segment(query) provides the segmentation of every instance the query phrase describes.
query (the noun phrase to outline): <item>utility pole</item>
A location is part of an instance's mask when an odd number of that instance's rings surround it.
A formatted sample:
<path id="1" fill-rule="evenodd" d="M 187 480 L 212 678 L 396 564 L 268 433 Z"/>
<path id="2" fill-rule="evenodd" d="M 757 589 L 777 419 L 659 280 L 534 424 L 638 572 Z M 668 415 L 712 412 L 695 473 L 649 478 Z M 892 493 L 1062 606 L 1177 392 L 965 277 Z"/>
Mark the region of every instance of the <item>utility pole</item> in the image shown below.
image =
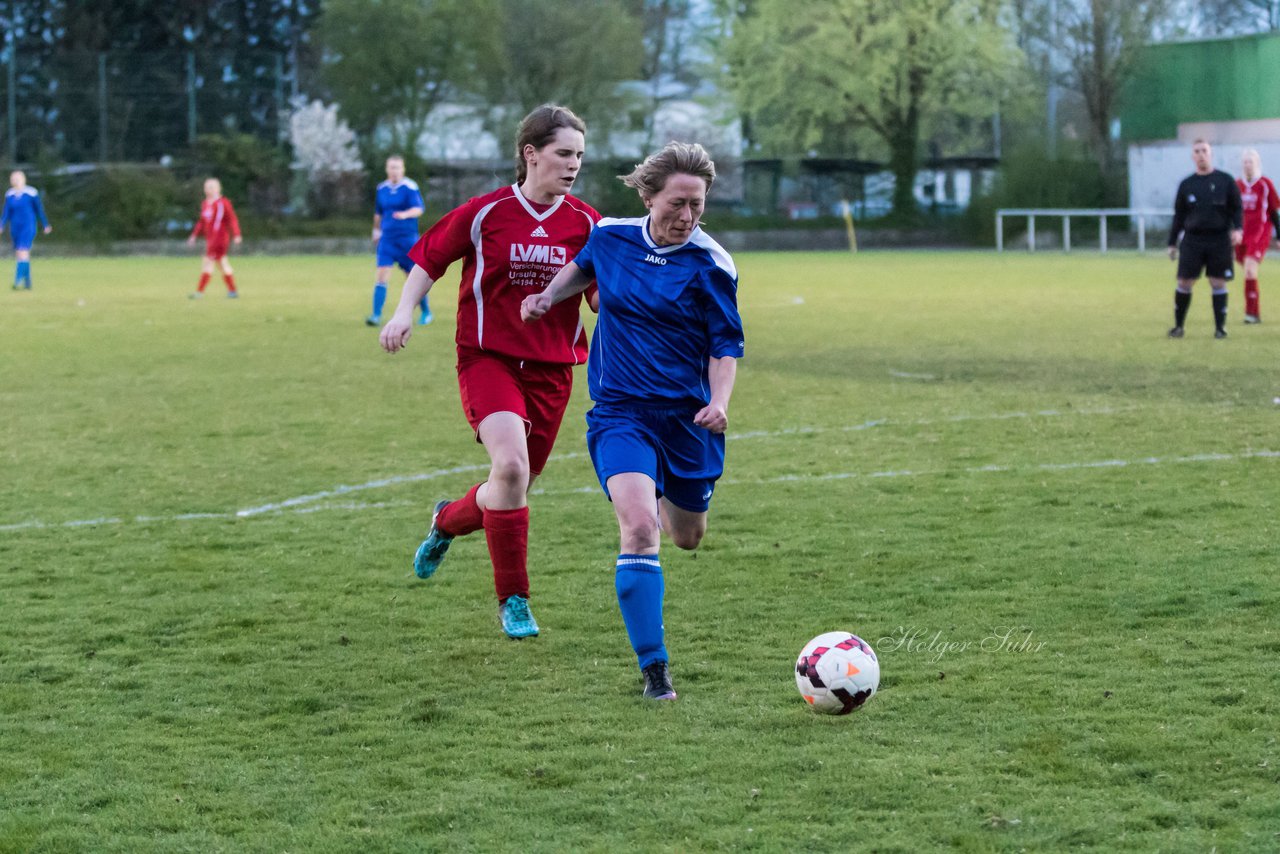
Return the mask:
<path id="1" fill-rule="evenodd" d="M 99 83 L 98 92 L 99 124 L 99 163 L 104 164 L 108 161 L 108 109 L 107 86 L 107 57 L 105 52 L 98 52 L 98 71 Z"/>
<path id="2" fill-rule="evenodd" d="M 10 163 L 16 165 L 17 161 L 17 133 L 16 110 L 16 40 L 10 31 L 8 38 L 7 89 L 7 120 L 9 159 Z"/>
<path id="3" fill-rule="evenodd" d="M 1058 0 L 1049 0 L 1048 11 L 1049 36 L 1046 46 L 1047 109 L 1046 120 L 1047 154 L 1050 161 L 1057 160 L 1057 147 L 1058 140 L 1057 115 L 1059 94 L 1056 79 L 1055 53 L 1058 42 Z"/>
<path id="4" fill-rule="evenodd" d="M 195 55 L 193 50 L 188 49 L 187 54 L 187 114 L 187 128 L 188 144 L 196 142 L 197 130 L 196 85 Z"/>

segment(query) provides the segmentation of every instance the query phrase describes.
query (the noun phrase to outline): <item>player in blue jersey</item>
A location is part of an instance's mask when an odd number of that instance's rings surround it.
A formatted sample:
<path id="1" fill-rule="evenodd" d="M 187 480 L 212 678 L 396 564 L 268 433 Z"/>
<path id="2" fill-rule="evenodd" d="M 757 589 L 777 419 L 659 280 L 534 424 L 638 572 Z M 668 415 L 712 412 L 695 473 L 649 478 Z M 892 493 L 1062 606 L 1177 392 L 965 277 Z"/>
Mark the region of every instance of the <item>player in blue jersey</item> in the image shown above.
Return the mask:
<path id="1" fill-rule="evenodd" d="M 405 177 L 405 165 L 402 156 L 392 155 L 385 162 L 387 180 L 380 183 L 376 189 L 372 236 L 376 244 L 376 279 L 373 294 L 372 314 L 366 319 L 366 325 L 380 326 L 382 310 L 386 300 L 388 280 L 393 266 L 399 266 L 406 275 L 415 267 L 408 254 L 419 239 L 418 218 L 424 213 L 424 201 L 417 183 Z M 425 295 L 418 304 L 421 310 L 419 325 L 427 325 L 434 319 L 429 308 L 428 299 Z"/>
<path id="2" fill-rule="evenodd" d="M 44 233 L 49 234 L 52 228 L 46 215 L 37 190 L 27 185 L 25 172 L 13 171 L 10 177 L 11 188 L 6 192 L 2 214 L 0 214 L 0 233 L 9 228 L 15 252 L 16 267 L 13 288 L 31 290 L 30 253 L 36 235 L 37 221 L 42 224 Z"/>
<path id="3" fill-rule="evenodd" d="M 705 533 L 710 499 L 723 469 L 728 406 L 745 341 L 737 304 L 737 273 L 731 257 L 698 226 L 715 173 L 714 164 L 701 145 L 672 142 L 621 180 L 638 191 L 649 212 L 644 218 L 600 220 L 583 250 L 542 291 L 525 299 L 521 314 L 527 322 L 541 318 L 554 304 L 584 290 L 594 278 L 599 287 L 599 316 L 588 358 L 589 392 L 595 406 L 587 413 L 587 445 L 601 485 L 614 506 L 622 537 L 614 578 L 622 616 L 643 676 L 645 698 L 675 700 L 664 640 L 663 615 L 664 582 L 658 554 L 661 530 L 681 549 L 696 549 Z"/>

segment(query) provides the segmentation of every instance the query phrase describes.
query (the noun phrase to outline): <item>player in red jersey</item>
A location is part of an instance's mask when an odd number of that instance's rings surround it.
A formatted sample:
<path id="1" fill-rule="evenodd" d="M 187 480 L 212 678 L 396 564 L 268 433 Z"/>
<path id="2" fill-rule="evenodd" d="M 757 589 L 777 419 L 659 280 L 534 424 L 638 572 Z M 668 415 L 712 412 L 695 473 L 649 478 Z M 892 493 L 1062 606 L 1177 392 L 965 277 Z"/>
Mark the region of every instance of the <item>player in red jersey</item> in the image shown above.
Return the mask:
<path id="1" fill-rule="evenodd" d="M 524 117 L 516 137 L 517 183 L 469 200 L 433 225 L 409 252 L 415 266 L 409 274 L 393 318 L 383 327 L 379 342 L 391 354 L 405 347 L 413 331 L 413 309 L 454 261 L 462 260 L 456 338 L 458 379 L 465 416 L 491 459 L 490 475 L 457 500 L 438 502 L 428 535 L 415 554 L 414 571 L 423 579 L 434 573 L 453 538 L 484 529 L 492 563 L 503 631 L 512 638 L 532 637 L 540 631 L 529 610 L 527 559 L 529 486 L 546 465 L 572 389 L 572 366 L 585 362 L 587 349 L 578 299 L 566 300 L 546 315 L 551 324 L 526 325 L 519 310 L 525 296 L 542 291 L 558 271 L 584 246 L 600 214 L 568 193 L 578 175 L 584 150 L 585 124 L 567 108 L 545 104 Z"/>
<path id="2" fill-rule="evenodd" d="M 1280 241 L 1280 202 L 1274 184 L 1261 173 L 1260 155 L 1253 149 L 1246 149 L 1242 154 L 1242 176 L 1236 182 L 1241 194 L 1243 213 L 1243 240 L 1236 248 L 1236 260 L 1243 265 L 1245 282 L 1245 324 L 1260 324 L 1258 274 L 1260 265 L 1271 242 L 1273 227 L 1278 241 Z"/>
<path id="3" fill-rule="evenodd" d="M 207 178 L 203 187 L 205 196 L 200 215 L 188 240 L 188 245 L 194 245 L 197 237 L 203 234 L 206 239 L 206 248 L 202 263 L 202 271 L 196 291 L 190 295 L 193 299 L 201 297 L 213 273 L 215 263 L 219 265 L 228 291 L 227 296 L 232 299 L 238 296 L 234 280 L 234 271 L 227 257 L 230 243 L 241 244 L 242 238 L 239 223 L 230 200 L 222 196 L 220 181 L 215 178 Z"/>

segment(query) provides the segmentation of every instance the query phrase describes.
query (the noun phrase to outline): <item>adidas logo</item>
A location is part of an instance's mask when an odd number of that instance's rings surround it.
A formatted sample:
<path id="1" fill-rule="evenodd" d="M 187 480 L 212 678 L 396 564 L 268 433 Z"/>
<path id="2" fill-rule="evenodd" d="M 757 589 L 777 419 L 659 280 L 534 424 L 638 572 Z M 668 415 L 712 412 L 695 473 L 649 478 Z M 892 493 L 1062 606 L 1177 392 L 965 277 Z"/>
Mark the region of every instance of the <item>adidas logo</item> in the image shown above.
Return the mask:
<path id="1" fill-rule="evenodd" d="M 535 228 L 531 234 L 531 237 L 539 237 L 544 238 L 548 237 L 547 232 L 540 225 Z"/>

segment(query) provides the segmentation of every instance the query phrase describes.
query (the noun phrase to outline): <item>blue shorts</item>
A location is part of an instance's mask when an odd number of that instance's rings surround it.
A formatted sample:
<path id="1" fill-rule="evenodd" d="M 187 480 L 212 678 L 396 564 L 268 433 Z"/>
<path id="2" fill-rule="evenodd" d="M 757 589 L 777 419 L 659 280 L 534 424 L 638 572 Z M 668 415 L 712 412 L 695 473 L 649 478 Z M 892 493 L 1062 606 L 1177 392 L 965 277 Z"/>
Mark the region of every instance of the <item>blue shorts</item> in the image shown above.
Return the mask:
<path id="1" fill-rule="evenodd" d="M 36 233 L 35 228 L 11 228 L 10 234 L 13 245 L 15 251 L 30 250 L 33 245 Z"/>
<path id="2" fill-rule="evenodd" d="M 407 274 L 412 270 L 414 263 L 407 255 L 419 238 L 416 233 L 403 235 L 388 235 L 384 233 L 377 245 L 376 254 L 376 267 L 383 267 L 398 266 Z"/>
<path id="3" fill-rule="evenodd" d="M 708 509 L 716 482 L 724 470 L 725 437 L 694 425 L 693 418 L 701 407 L 656 408 L 615 404 L 596 404 L 586 415 L 588 449 L 599 481 L 608 496 L 607 480 L 617 474 L 635 472 L 650 476 L 655 482 L 657 495 L 666 497 L 673 505 L 690 512 L 704 512 Z"/>

